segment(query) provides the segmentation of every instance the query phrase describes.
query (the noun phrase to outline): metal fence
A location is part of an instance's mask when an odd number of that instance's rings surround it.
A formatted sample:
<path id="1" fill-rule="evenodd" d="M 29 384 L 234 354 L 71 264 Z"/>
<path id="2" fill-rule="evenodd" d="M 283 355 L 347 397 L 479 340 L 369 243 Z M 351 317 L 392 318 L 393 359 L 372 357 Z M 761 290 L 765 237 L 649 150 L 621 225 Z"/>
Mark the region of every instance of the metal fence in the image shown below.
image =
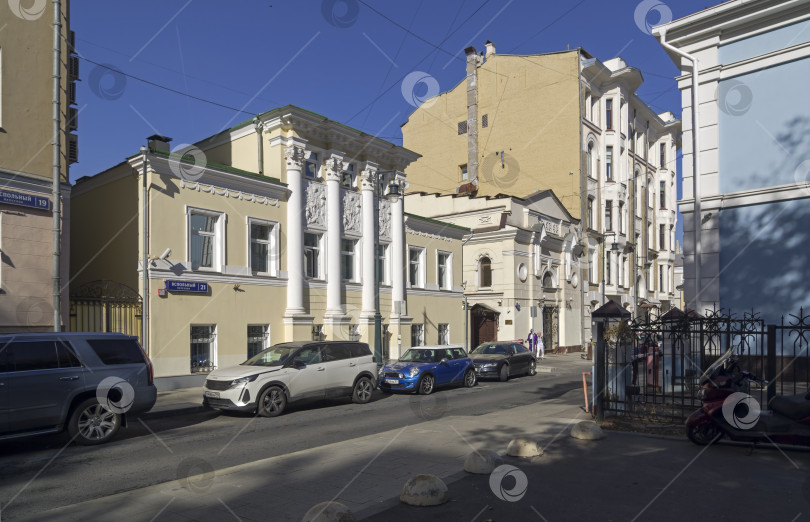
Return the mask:
<path id="1" fill-rule="evenodd" d="M 700 375 L 731 347 L 740 361 L 741 368 L 769 381 L 765 388 L 750 387 L 749 393 L 765 408 L 772 396 L 805 393 L 810 389 L 810 354 L 807 349 L 810 336 L 810 316 L 805 316 L 802 308 L 797 315 L 789 314 L 777 325 L 768 325 L 753 312 L 743 314 L 739 317 L 721 310 L 710 311 L 705 316 L 673 309 L 663 315 L 653 311 L 644 318 L 628 321 L 608 318 L 597 324 L 595 403 L 602 414 L 632 416 L 650 420 L 683 421 L 702 404 L 696 397 Z"/>

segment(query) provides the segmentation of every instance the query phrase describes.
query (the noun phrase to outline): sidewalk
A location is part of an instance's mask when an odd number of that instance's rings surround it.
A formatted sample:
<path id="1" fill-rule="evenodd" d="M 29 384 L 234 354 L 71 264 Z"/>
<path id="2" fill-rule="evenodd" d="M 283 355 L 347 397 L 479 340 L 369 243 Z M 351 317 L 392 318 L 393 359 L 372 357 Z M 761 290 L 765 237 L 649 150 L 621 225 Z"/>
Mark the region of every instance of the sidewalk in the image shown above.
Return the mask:
<path id="1" fill-rule="evenodd" d="M 49 511 L 30 520 L 96 520 L 171 521 L 240 519 L 245 520 L 300 520 L 313 505 L 333 499 L 348 506 L 358 518 L 377 520 L 566 520 L 592 518 L 603 520 L 647 519 L 652 520 L 681 520 L 690 515 L 706 519 L 731 520 L 742 519 L 793 520 L 799 513 L 810 511 L 810 453 L 794 451 L 784 454 L 774 449 L 758 449 L 749 457 L 744 446 L 716 445 L 704 450 L 683 439 L 608 432 L 605 440 L 590 442 L 574 440 L 568 434 L 572 424 L 590 417 L 579 407 L 582 391 L 572 391 L 558 398 L 478 416 L 449 416 L 427 423 L 414 416 L 414 424 L 402 428 L 216 471 L 201 456 L 188 463 L 187 472 L 178 480 Z M 464 458 L 473 450 L 490 449 L 503 455 L 508 442 L 515 437 L 530 437 L 544 447 L 546 454 L 532 461 L 504 458 L 527 476 L 528 494 L 516 503 L 497 499 L 487 475 L 471 476 L 462 471 Z M 451 502 L 437 507 L 415 508 L 398 503 L 399 492 L 410 477 L 427 472 L 441 477 L 449 485 Z M 516 485 L 508 479 L 501 484 L 506 491 Z"/>

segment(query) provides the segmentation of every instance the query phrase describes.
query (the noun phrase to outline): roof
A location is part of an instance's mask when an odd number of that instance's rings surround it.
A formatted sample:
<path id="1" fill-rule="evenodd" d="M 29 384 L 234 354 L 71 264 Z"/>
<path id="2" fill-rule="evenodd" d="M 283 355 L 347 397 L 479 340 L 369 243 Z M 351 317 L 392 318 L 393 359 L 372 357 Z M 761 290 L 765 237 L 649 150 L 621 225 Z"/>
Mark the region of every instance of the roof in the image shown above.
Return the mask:
<path id="1" fill-rule="evenodd" d="M 617 319 L 629 319 L 631 316 L 630 312 L 628 311 L 619 304 L 612 300 L 609 301 L 591 313 L 592 318 L 601 319 L 608 319 L 612 318 Z"/>

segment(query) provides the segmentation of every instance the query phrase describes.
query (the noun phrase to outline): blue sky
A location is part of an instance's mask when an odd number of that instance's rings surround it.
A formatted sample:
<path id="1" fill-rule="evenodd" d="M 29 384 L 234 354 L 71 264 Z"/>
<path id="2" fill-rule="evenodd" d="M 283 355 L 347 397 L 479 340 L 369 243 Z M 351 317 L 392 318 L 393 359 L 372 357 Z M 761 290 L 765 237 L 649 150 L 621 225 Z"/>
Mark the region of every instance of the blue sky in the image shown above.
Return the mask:
<path id="1" fill-rule="evenodd" d="M 655 25 L 663 17 L 678 18 L 719 3 L 705 0 L 631 1 L 568 0 L 553 2 L 542 0 L 280 0 L 227 2 L 210 0 L 142 1 L 135 3 L 84 0 L 72 2 L 71 23 L 82 62 L 78 93 L 80 149 L 80 163 L 71 167 L 71 179 L 97 173 L 136 152 L 146 136 L 156 133 L 174 137 L 174 144 L 191 143 L 276 106 L 294 104 L 401 145 L 400 126 L 413 109 L 401 92 L 402 79 L 414 71 L 426 72 L 436 80 L 441 91 L 451 88 L 464 78 L 464 48 L 471 44 L 481 51 L 486 40 L 494 41 L 499 53 L 533 54 L 582 47 L 602 61 L 620 54 L 629 64 L 642 70 L 645 81 L 637 93 L 658 112 L 670 110 L 680 117 L 680 96 L 674 80 L 677 69 L 654 38 L 644 31 L 645 23 Z M 104 64 L 170 89 L 229 107 L 216 106 L 115 74 L 93 63 Z"/>

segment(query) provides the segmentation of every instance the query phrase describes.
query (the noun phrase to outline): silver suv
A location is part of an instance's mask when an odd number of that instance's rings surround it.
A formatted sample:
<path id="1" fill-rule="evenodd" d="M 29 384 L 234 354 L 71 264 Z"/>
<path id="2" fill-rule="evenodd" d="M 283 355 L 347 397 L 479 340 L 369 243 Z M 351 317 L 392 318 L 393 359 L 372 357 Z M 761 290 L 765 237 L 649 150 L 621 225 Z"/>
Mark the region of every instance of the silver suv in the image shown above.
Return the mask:
<path id="1" fill-rule="evenodd" d="M 66 428 L 72 440 L 84 445 L 100 444 L 111 440 L 122 425 L 126 425 L 127 415 L 149 411 L 156 401 L 157 391 L 153 383 L 153 371 L 151 363 L 139 344 L 137 338 L 113 333 L 36 333 L 0 336 L 0 440 L 62 431 Z"/>
<path id="2" fill-rule="evenodd" d="M 351 396 L 355 403 L 364 404 L 369 402 L 376 385 L 376 362 L 367 344 L 356 342 L 307 341 L 278 344 L 261 352 L 239 365 L 216 370 L 210 373 L 205 383 L 203 391 L 205 405 L 217 409 L 255 412 L 262 416 L 273 417 L 282 413 L 289 402 L 307 398 L 318 399 L 330 397 Z"/>

